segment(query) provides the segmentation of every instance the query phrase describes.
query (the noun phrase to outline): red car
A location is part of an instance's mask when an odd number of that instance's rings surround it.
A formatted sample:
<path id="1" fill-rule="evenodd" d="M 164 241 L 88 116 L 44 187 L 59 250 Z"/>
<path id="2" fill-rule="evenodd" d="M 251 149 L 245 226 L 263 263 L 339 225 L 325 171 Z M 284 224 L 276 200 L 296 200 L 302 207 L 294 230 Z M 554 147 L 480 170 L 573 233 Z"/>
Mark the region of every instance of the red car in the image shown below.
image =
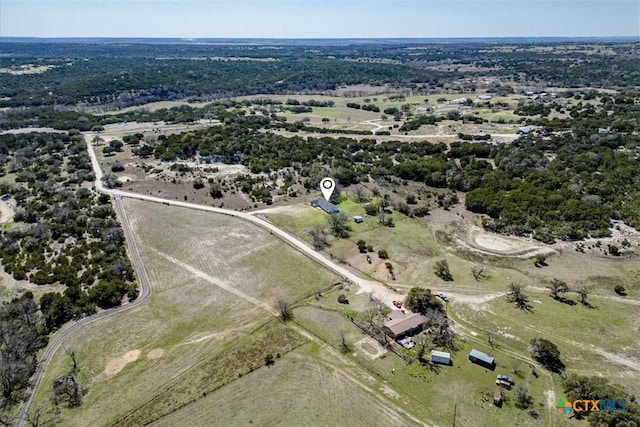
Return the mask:
<path id="1" fill-rule="evenodd" d="M 402 303 L 398 301 L 393 301 L 393 305 L 397 307 L 398 308 L 402 308 Z"/>

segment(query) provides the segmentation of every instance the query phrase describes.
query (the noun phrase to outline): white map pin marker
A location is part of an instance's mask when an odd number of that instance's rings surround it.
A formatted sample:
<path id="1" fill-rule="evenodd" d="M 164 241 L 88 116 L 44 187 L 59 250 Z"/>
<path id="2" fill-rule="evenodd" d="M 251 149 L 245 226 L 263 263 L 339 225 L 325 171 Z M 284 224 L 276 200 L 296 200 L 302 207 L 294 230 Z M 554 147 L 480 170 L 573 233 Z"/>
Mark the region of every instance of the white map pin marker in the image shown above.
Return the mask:
<path id="1" fill-rule="evenodd" d="M 336 185 L 334 180 L 331 178 L 323 178 L 320 183 L 320 187 L 324 197 L 328 202 L 330 198 L 335 189 Z"/>

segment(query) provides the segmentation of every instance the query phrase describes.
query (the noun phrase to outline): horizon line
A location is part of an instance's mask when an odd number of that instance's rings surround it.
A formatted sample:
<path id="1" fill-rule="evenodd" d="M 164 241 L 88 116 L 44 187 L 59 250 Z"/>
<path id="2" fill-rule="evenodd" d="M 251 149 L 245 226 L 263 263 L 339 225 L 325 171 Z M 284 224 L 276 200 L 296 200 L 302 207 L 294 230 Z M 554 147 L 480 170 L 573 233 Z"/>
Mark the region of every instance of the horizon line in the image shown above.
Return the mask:
<path id="1" fill-rule="evenodd" d="M 192 37 L 158 36 L 10 36 L 0 35 L 0 42 L 5 41 L 73 41 L 94 40 L 110 41 L 127 40 L 132 41 L 139 40 L 158 41 L 167 40 L 185 42 L 212 41 L 329 41 L 439 41 L 474 41 L 512 40 L 583 41 L 587 40 L 602 41 L 625 41 L 640 42 L 640 35 L 617 35 L 599 36 L 577 35 L 513 36 L 438 36 L 416 37 L 393 36 L 389 37 L 364 36 L 352 37 Z"/>

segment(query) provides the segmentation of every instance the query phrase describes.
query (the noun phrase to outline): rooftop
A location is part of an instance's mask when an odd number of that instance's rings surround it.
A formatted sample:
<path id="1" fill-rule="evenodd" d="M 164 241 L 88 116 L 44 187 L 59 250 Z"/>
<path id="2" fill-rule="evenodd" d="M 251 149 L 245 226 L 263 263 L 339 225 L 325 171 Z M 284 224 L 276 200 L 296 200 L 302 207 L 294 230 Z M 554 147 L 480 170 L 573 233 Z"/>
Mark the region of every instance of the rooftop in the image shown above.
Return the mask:
<path id="1" fill-rule="evenodd" d="M 388 315 L 387 319 L 384 323 L 384 327 L 390 330 L 393 334 L 397 336 L 417 328 L 427 322 L 427 318 L 425 316 L 415 313 L 406 313 L 401 310 L 394 310 Z"/>
<path id="2" fill-rule="evenodd" d="M 311 202 L 311 206 L 319 208 L 328 213 L 332 213 L 339 212 L 339 210 L 337 206 L 324 199 L 315 199 Z"/>
<path id="3" fill-rule="evenodd" d="M 432 350 L 431 352 L 431 356 L 441 357 L 446 358 L 450 358 L 450 353 L 446 352 L 438 351 L 436 350 Z"/>
<path id="4" fill-rule="evenodd" d="M 495 362 L 495 358 L 477 350 L 473 348 L 469 354 L 469 357 L 472 357 L 476 359 L 484 362 L 491 365 Z"/>

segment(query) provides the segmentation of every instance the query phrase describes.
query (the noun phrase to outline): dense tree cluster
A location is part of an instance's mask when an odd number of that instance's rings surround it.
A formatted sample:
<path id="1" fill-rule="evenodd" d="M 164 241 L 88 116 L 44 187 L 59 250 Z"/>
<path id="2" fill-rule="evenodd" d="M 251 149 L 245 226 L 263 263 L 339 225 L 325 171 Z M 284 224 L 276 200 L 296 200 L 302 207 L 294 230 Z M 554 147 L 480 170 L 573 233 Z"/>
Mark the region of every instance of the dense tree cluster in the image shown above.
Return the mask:
<path id="1" fill-rule="evenodd" d="M 466 207 L 471 211 L 487 215 L 485 226 L 495 231 L 520 235 L 529 235 L 546 242 L 608 235 L 611 219 L 621 219 L 633 227 L 640 227 L 640 176 L 636 159 L 640 145 L 640 139 L 635 132 L 640 128 L 637 116 L 640 111 L 639 94 L 634 91 L 614 98 L 603 96 L 605 102 L 598 109 L 588 105 L 576 105 L 571 108 L 573 118 L 560 123 L 554 119 L 536 123 L 552 132 L 549 136 L 527 135 L 510 144 L 495 145 L 484 141 L 489 136 L 471 135 L 450 145 L 419 142 L 408 144 L 398 141 L 377 142 L 371 139 L 299 137 L 288 137 L 267 131 L 272 127 L 281 126 L 263 117 L 247 117 L 231 114 L 224 118 L 226 125 L 161 138 L 154 147 L 142 144 L 137 148 L 138 152 L 145 150 L 161 160 L 188 159 L 198 154 L 218 156 L 228 163 L 242 163 L 256 173 L 292 168 L 304 179 L 304 186 L 311 189 L 317 185 L 317 178 L 312 172 L 314 164 L 321 164 L 335 176 L 341 185 L 355 184 L 370 178 L 399 178 L 423 183 L 431 186 L 466 192 Z"/>
<path id="2" fill-rule="evenodd" d="M 0 420 L 4 418 L 1 414 L 22 399 L 30 378 L 35 371 L 37 361 L 36 352 L 46 346 L 47 340 L 45 331 L 40 327 L 39 318 L 37 311 L 38 307 L 33 298 L 33 294 L 29 292 L 0 306 Z"/>
<path id="3" fill-rule="evenodd" d="M 587 407 L 585 411 L 575 412 L 575 416 L 579 419 L 586 418 L 591 426 L 598 427 L 631 427 L 640 425 L 640 407 L 633 397 L 618 386 L 612 384 L 604 377 L 590 377 L 572 374 L 565 380 L 563 385 L 565 396 L 568 401 L 582 400 L 605 400 L 614 403 L 618 411 L 593 411 L 591 407 Z"/>
<path id="4" fill-rule="evenodd" d="M 409 292 L 404 302 L 407 308 L 414 312 L 425 314 L 430 310 L 442 311 L 443 309 L 442 304 L 432 292 L 430 289 L 418 287 L 413 287 Z"/>
<path id="5" fill-rule="evenodd" d="M 137 294 L 134 273 L 126 254 L 123 232 L 117 220 L 108 196 L 98 195 L 87 188 L 94 176 L 84 140 L 81 135 L 31 133 L 15 135 L 0 135 L 0 152 L 4 154 L 2 167 L 15 176 L 15 185 L 4 184 L 0 192 L 14 197 L 17 207 L 13 226 L 0 232 L 0 254 L 3 269 L 17 280 L 27 280 L 38 285 L 61 284 L 67 288 L 63 293 L 47 293 L 41 299 L 41 308 L 47 329 L 52 330 L 69 320 L 94 312 L 97 307 L 107 308 L 119 305 L 126 295 L 133 299 Z"/>
<path id="6" fill-rule="evenodd" d="M 42 42 L 0 43 L 0 49 L 4 55 L 0 60 L 0 67 L 14 68 L 21 63 L 30 63 L 50 68 L 42 74 L 3 75 L 0 87 L 0 107 L 14 107 L 48 105 L 100 104 L 121 107 L 157 101 L 184 98 L 212 99 L 234 95 L 267 94 L 333 90 L 342 85 L 367 84 L 379 85 L 388 84 L 425 93 L 466 77 L 497 76 L 517 76 L 517 82 L 534 82 L 554 87 L 603 87 L 640 85 L 640 60 L 634 55 L 632 43 L 593 43 L 588 46 L 576 43 L 567 48 L 565 43 L 552 51 L 541 51 L 536 44 L 512 42 L 513 49 L 509 50 L 490 44 L 423 44 L 421 49 L 409 49 L 413 44 L 391 42 L 351 45 L 327 44 L 310 47 L 295 43 L 288 43 L 276 49 L 263 49 L 259 46 L 239 46 L 177 41 L 173 44 L 114 43 L 66 43 Z M 510 86 L 496 83 L 491 87 L 498 95 L 514 91 Z M 455 64 L 472 64 L 487 70 L 458 70 Z M 388 60 L 383 63 L 376 61 L 352 61 L 353 57 L 363 56 Z M 615 55 L 599 53 L 601 47 Z M 445 63 L 448 68 L 437 68 Z"/>

